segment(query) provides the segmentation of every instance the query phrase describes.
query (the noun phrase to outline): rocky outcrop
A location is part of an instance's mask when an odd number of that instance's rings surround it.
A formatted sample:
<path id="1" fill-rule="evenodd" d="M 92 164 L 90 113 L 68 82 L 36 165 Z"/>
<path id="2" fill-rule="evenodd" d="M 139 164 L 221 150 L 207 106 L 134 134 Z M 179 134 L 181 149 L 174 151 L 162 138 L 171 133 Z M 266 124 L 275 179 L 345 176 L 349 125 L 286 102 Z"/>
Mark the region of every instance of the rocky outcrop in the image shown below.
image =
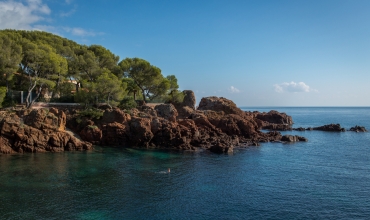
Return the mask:
<path id="1" fill-rule="evenodd" d="M 327 124 L 329 125 L 325 125 L 317 127 L 313 127 L 303 128 L 304 127 L 293 128 L 290 130 L 301 131 L 311 131 L 316 130 L 325 131 L 342 132 L 346 131 L 346 129 L 341 127 L 340 124 Z M 355 126 L 350 128 L 348 131 L 361 132 L 367 132 L 366 128 L 362 126 L 357 126 L 357 125 Z"/>
<path id="2" fill-rule="evenodd" d="M 283 124 L 292 125 L 293 123 L 292 117 L 287 115 L 286 113 L 281 113 L 277 111 L 273 110 L 272 110 L 268 112 L 256 113 L 256 118 L 266 122 L 277 124 Z"/>
<path id="3" fill-rule="evenodd" d="M 327 124 L 329 125 L 325 125 L 317 127 L 311 128 L 314 130 L 327 131 L 340 132 L 344 132 L 345 130 L 346 129 L 342 128 L 340 124 Z"/>
<path id="4" fill-rule="evenodd" d="M 292 136 L 294 135 L 284 135 L 283 137 L 282 135 L 281 141 L 286 142 L 297 142 L 301 141 L 305 142 L 309 141 L 304 137 L 303 137 L 296 135 Z"/>
<path id="5" fill-rule="evenodd" d="M 184 95 L 184 98 L 182 103 L 182 107 L 188 107 L 193 110 L 195 110 L 196 99 L 195 96 L 194 92 L 190 90 L 185 90 L 183 91 Z"/>
<path id="6" fill-rule="evenodd" d="M 225 113 L 226 114 L 236 114 L 243 115 L 244 113 L 241 109 L 237 107 L 235 103 L 230 100 L 227 99 L 222 97 L 221 98 L 213 96 L 211 97 L 202 98 L 199 104 L 198 110 L 210 110 L 218 112 L 221 111 Z"/>
<path id="7" fill-rule="evenodd" d="M 292 130 L 292 126 L 293 122 L 292 117 L 287 115 L 286 113 L 281 113 L 277 111 L 273 110 L 270 111 L 266 113 L 266 112 L 259 113 L 261 112 L 255 112 L 255 117 L 261 121 L 260 123 L 261 125 L 261 129 L 283 131 Z"/>
<path id="8" fill-rule="evenodd" d="M 350 128 L 350 131 L 361 132 L 367 132 L 366 128 L 362 126 L 356 126 L 358 125 L 355 126 Z"/>
<path id="9" fill-rule="evenodd" d="M 274 111 L 268 113 L 244 112 L 231 101 L 224 98 L 210 97 L 202 99 L 197 110 L 194 109 L 195 99 L 193 92 L 188 91 L 180 115 L 177 106 L 170 104 L 161 104 L 154 107 L 144 105 L 128 111 L 115 108 L 104 108 L 103 112 L 96 112 L 94 117 L 79 113 L 78 109 L 65 112 L 55 109 L 43 109 L 20 112 L 13 117 L 9 116 L 1 118 L 0 123 L 1 132 L 0 139 L 0 149 L 2 153 L 23 152 L 36 152 L 91 149 L 92 144 L 108 146 L 177 149 L 184 150 L 206 149 L 216 153 L 232 153 L 235 147 L 258 146 L 260 142 L 284 142 L 307 141 L 305 138 L 297 136 L 282 136 L 279 131 L 262 132 L 261 128 L 265 125 L 281 125 L 292 122 L 291 118 L 285 114 Z M 80 141 L 63 130 L 67 127 L 78 134 L 84 141 Z"/>
<path id="10" fill-rule="evenodd" d="M 61 111 L 51 108 L 50 110 L 46 109 L 41 109 L 29 111 L 19 112 L 19 117 L 17 114 L 10 112 L 3 112 L 0 119 L 0 152 L 5 153 L 42 152 L 50 151 L 52 152 L 56 152 L 78 150 L 85 150 L 92 149 L 92 144 L 84 141 L 81 141 L 65 131 L 66 115 Z"/>
<path id="11" fill-rule="evenodd" d="M 171 104 L 162 104 L 155 106 L 155 108 L 156 111 L 158 116 L 163 118 L 172 122 L 175 122 L 178 115 L 176 108 Z"/>
<path id="12" fill-rule="evenodd" d="M 216 153 L 231 153 L 235 147 L 246 146 L 258 146 L 260 142 L 282 141 L 283 136 L 278 131 L 273 131 L 265 133 L 260 131 L 261 125 L 271 123 L 282 123 L 291 122 L 291 117 L 275 112 L 271 112 L 270 118 L 265 116 L 270 121 L 264 121 L 256 117 L 257 113 L 252 113 L 244 112 L 240 109 L 231 101 L 224 98 L 211 97 L 203 98 L 197 110 L 191 107 L 195 99 L 191 98 L 187 105 L 184 104 L 180 109 L 187 109 L 179 114 L 179 105 L 165 104 L 156 105 L 154 108 L 149 106 L 143 106 L 126 112 L 118 109 L 106 109 L 102 118 L 93 120 L 85 118 L 80 118 L 79 122 L 75 121 L 77 117 L 67 117 L 68 124 L 85 140 L 98 145 L 106 145 L 128 147 L 160 148 L 188 150 L 202 149 L 206 149 Z M 296 138 L 295 141 L 306 141 L 302 138 Z M 190 98 L 194 93 L 188 92 Z M 275 119 L 280 115 L 280 120 Z"/>

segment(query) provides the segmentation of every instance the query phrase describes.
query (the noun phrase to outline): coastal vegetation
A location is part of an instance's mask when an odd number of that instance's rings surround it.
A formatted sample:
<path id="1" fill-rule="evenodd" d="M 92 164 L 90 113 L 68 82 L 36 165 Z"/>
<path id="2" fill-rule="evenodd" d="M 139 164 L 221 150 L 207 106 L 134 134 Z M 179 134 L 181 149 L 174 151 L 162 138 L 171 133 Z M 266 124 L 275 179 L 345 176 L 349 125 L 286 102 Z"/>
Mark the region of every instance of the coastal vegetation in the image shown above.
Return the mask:
<path id="1" fill-rule="evenodd" d="M 135 107 L 134 100 L 169 102 L 173 103 L 180 102 L 184 96 L 178 89 L 177 79 L 175 75 L 163 76 L 160 69 L 142 58 L 126 58 L 122 60 L 108 49 L 100 45 L 81 45 L 73 41 L 50 33 L 38 31 L 10 30 L 0 30 L 0 105 L 8 106 L 12 104 L 12 100 L 5 96 L 10 91 L 24 91 L 26 95 L 25 99 L 26 107 L 30 108 L 36 100 L 45 100 L 57 102 L 75 102 L 82 103 L 86 108 L 93 104 L 104 103 L 111 106 Z"/>

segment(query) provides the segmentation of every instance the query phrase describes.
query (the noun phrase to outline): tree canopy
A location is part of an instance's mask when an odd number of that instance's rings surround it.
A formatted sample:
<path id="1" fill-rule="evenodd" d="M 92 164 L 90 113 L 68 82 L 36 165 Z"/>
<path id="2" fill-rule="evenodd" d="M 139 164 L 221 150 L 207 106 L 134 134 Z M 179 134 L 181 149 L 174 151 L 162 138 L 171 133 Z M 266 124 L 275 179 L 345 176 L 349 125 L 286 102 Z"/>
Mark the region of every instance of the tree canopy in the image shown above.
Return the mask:
<path id="1" fill-rule="evenodd" d="M 159 68 L 140 58 L 126 58 L 120 61 L 119 57 L 101 45 L 80 45 L 73 41 L 50 33 L 39 31 L 9 30 L 0 30 L 0 86 L 4 86 L 8 90 L 27 91 L 26 103 L 29 108 L 42 94 L 49 93 L 54 98 L 74 95 L 76 101 L 91 104 L 99 102 L 105 102 L 109 105 L 116 105 L 128 94 L 133 94 L 134 99 L 139 98 L 145 100 L 165 100 L 179 88 L 176 77 L 172 75 L 164 77 Z M 30 98 L 32 92 L 36 92 L 36 97 Z"/>

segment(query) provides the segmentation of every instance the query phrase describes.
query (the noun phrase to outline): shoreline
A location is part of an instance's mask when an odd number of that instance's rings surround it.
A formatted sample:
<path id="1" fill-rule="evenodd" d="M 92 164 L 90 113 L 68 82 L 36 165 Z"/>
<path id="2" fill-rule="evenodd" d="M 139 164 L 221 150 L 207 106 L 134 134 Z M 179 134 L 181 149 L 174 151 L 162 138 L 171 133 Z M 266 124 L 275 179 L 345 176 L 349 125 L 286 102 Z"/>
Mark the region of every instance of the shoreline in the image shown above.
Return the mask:
<path id="1" fill-rule="evenodd" d="M 75 150 L 91 150 L 94 145 L 153 149 L 194 150 L 208 150 L 214 153 L 232 153 L 234 149 L 252 146 L 258 146 L 262 143 L 268 142 L 285 143 L 304 142 L 308 141 L 305 137 L 287 134 L 283 135 L 278 131 L 304 131 L 311 130 L 334 131 L 346 131 L 337 124 L 332 124 L 314 128 L 292 128 L 294 123 L 292 117 L 286 114 L 272 110 L 268 112 L 244 111 L 239 108 L 230 100 L 220 97 L 207 97 L 202 99 L 197 109 L 195 109 L 195 97 L 193 91 L 188 91 L 187 98 L 179 105 L 153 103 L 143 105 L 129 111 L 122 110 L 117 108 L 101 110 L 102 117 L 92 118 L 87 115 L 79 115 L 79 110 L 74 108 L 67 104 L 61 105 L 57 108 L 53 107 L 42 108 L 46 105 L 37 105 L 36 108 L 20 110 L 7 114 L 5 110 L 1 117 L 0 153 L 44 152 L 48 151 L 57 152 Z M 365 127 L 358 126 L 352 131 L 361 132 L 366 132 Z"/>

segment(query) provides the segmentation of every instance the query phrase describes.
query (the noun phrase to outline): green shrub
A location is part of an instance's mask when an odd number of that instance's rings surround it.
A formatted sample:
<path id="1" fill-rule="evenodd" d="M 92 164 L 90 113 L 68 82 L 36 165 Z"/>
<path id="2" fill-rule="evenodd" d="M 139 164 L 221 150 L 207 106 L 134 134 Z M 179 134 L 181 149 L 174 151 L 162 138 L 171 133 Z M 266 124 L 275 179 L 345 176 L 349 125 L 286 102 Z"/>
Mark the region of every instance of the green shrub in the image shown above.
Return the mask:
<path id="1" fill-rule="evenodd" d="M 78 112 L 79 117 L 86 117 L 92 119 L 98 119 L 103 116 L 103 113 L 105 113 L 101 110 L 93 108 L 88 108 L 90 109 L 83 110 Z"/>
<path id="2" fill-rule="evenodd" d="M 70 95 L 66 96 L 62 96 L 59 98 L 52 98 L 51 97 L 50 102 L 63 103 L 72 103 L 76 102 L 74 101 L 74 97 L 73 95 Z"/>
<path id="3" fill-rule="evenodd" d="M 2 108 L 2 105 L 4 101 L 4 99 L 6 96 L 6 87 L 0 87 L 0 108 Z"/>
<path id="4" fill-rule="evenodd" d="M 165 97 L 165 102 L 168 103 L 179 104 L 183 102 L 185 96 L 184 93 L 178 90 L 173 90 L 172 92 Z"/>
<path id="5" fill-rule="evenodd" d="M 2 102 L 2 106 L 3 108 L 12 107 L 16 106 L 16 103 L 11 97 L 7 96 L 3 99 L 5 100 Z"/>
<path id="6" fill-rule="evenodd" d="M 120 103 L 118 107 L 121 109 L 124 109 L 129 110 L 137 107 L 137 104 L 133 97 L 129 96 L 128 96 L 124 98 Z"/>

